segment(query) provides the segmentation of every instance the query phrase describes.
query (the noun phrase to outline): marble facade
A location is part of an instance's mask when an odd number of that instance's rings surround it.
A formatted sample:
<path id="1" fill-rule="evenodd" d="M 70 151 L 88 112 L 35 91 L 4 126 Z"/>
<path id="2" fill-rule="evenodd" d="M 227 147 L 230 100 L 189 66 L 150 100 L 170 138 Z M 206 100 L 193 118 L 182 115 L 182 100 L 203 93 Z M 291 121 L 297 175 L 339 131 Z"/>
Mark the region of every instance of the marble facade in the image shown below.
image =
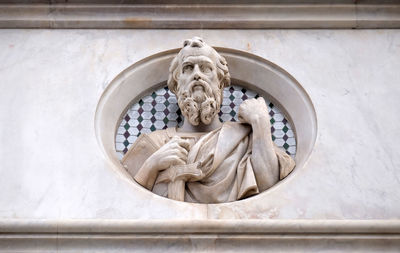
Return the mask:
<path id="1" fill-rule="evenodd" d="M 0 134 L 2 142 L 0 149 L 0 233 L 0 251 L 19 251 L 33 249 L 38 241 L 43 240 L 42 251 L 49 252 L 78 249 L 82 252 L 95 250 L 73 235 L 81 233 L 111 252 L 122 242 L 126 250 L 156 250 L 158 246 L 172 252 L 193 250 L 204 251 L 228 251 L 236 249 L 256 251 L 268 248 L 279 252 L 285 239 L 286 251 L 295 250 L 304 252 L 330 250 L 332 246 L 343 251 L 370 249 L 377 252 L 385 250 L 396 252 L 400 246 L 400 169 L 400 126 L 400 119 L 397 115 L 400 93 L 400 33 L 398 29 L 362 30 L 332 30 L 328 29 L 306 30 L 161 30 L 92 30 L 2 29 L 0 33 L 0 74 L 1 78 L 0 107 Z M 97 105 L 108 84 L 122 71 L 143 58 L 180 46 L 181 41 L 197 35 L 202 36 L 210 45 L 241 50 L 269 60 L 285 70 L 301 84 L 314 105 L 317 122 L 316 141 L 312 152 L 302 168 L 293 172 L 285 181 L 276 185 L 264 193 L 242 201 L 220 204 L 193 204 L 174 201 L 160 197 L 127 180 L 113 170 L 96 137 L 94 123 Z M 107 240 L 116 247 L 111 248 L 106 245 Z M 34 235 L 25 237 L 17 235 L 27 233 Z M 171 236 L 163 237 L 170 230 Z M 109 122 L 117 127 L 118 122 Z"/>

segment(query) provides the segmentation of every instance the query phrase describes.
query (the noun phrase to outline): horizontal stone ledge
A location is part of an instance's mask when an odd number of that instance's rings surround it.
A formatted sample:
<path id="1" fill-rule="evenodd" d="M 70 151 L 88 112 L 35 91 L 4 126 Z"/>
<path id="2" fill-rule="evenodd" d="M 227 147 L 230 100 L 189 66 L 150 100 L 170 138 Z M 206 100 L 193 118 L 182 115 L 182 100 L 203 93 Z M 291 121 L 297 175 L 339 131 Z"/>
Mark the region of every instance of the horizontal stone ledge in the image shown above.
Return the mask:
<path id="1" fill-rule="evenodd" d="M 173 5 L 119 5 L 109 4 L 105 5 L 91 4 L 55 4 L 51 5 L 43 4 L 1 4 L 0 9 L 0 28 L 21 28 L 82 29 L 119 29 L 123 28 L 138 29 L 297 29 L 351 29 L 374 28 L 400 28 L 400 4 L 389 4 L 385 5 L 373 4 L 255 4 L 251 5 L 233 4 L 226 5 L 222 4 L 188 5 L 183 4 Z"/>
<path id="2" fill-rule="evenodd" d="M 48 5 L 57 4 L 86 4 L 129 5 L 135 4 L 136 5 L 167 5 L 165 4 L 174 5 L 214 5 L 218 4 L 229 5 L 236 5 L 240 4 L 244 5 L 255 4 L 275 4 L 284 5 L 307 4 L 329 4 L 327 5 L 338 4 L 365 5 L 365 4 L 374 5 L 378 5 L 399 4 L 400 0 L 0 0 L 0 4 L 50 4 Z"/>
<path id="3" fill-rule="evenodd" d="M 254 234 L 261 235 L 304 235 L 323 234 L 327 236 L 332 235 L 368 235 L 372 236 L 377 235 L 400 236 L 400 220 L 30 220 L 21 219 L 9 220 L 0 220 L 0 235 L 11 234 L 85 234 L 93 235 L 98 234 L 199 234 L 204 234 L 217 235 L 221 234 L 234 235 L 250 235 Z"/>

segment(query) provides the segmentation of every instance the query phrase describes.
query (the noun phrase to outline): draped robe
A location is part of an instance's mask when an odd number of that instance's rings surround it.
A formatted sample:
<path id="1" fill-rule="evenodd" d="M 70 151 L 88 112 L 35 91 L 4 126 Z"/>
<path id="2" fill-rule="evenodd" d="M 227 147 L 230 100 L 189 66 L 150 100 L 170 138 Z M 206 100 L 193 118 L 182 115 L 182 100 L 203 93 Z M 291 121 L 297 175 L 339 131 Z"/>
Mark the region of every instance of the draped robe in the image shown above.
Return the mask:
<path id="1" fill-rule="evenodd" d="M 176 128 L 170 128 L 153 132 L 149 134 L 142 134 L 135 142 L 124 157 L 122 162 L 129 173 L 134 177 L 137 172 L 145 161 L 156 151 L 176 135 L 188 140 L 192 143 L 188 155 L 187 164 L 200 162 L 202 174 L 201 178 L 194 182 L 186 182 L 185 191 L 185 202 L 212 203 L 220 203 L 233 201 L 245 198 L 259 193 L 259 189 L 253 169 L 251 160 L 252 148 L 252 129 L 250 125 L 233 122 L 225 122 L 221 127 L 203 135 L 199 133 L 181 133 L 176 131 Z M 295 165 L 294 160 L 287 154 L 274 145 L 274 149 L 278 159 L 279 167 L 279 178 L 280 180 L 287 176 L 293 169 Z M 152 189 L 154 193 L 167 197 L 167 183 L 156 182 Z"/>

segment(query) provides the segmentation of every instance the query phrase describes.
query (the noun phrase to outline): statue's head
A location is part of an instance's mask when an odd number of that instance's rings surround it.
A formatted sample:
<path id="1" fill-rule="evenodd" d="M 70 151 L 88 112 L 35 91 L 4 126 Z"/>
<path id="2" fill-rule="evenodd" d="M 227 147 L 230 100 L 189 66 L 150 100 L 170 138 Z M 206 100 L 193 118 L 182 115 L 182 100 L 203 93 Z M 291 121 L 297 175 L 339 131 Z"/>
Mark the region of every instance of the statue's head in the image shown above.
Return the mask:
<path id="1" fill-rule="evenodd" d="M 219 112 L 223 96 L 223 88 L 230 85 L 230 76 L 226 60 L 211 47 L 205 43 L 199 36 L 194 38 L 185 40 L 182 48 L 178 54 L 173 60 L 169 70 L 168 87 L 177 97 L 179 106 L 185 118 L 193 125 L 197 125 L 201 122 L 205 124 L 210 124 L 213 119 Z"/>

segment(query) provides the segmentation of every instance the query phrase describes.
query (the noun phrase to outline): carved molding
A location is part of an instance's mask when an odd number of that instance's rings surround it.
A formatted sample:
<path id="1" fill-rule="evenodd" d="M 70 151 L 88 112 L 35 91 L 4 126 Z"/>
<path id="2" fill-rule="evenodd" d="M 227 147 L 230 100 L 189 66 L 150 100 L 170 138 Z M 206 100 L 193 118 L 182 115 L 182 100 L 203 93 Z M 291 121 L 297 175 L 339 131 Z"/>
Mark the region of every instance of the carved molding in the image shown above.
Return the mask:
<path id="1" fill-rule="evenodd" d="M 388 251 L 396 251 L 400 246 L 400 220 L 360 220 L 356 221 L 336 220 L 195 220 L 154 220 L 150 221 L 142 220 L 0 220 L 0 252 L 56 252 L 76 251 L 83 252 L 109 252 L 136 251 L 157 252 L 168 249 L 172 252 L 194 252 L 215 251 L 222 252 L 235 250 L 245 252 L 272 250 L 290 252 L 309 252 L 313 250 L 324 252 L 334 249 L 338 252 L 371 251 L 377 252 Z"/>
<path id="2" fill-rule="evenodd" d="M 240 0 L 232 4 L 213 4 L 191 5 L 186 3 L 182 4 L 169 4 L 163 5 L 151 4 L 104 4 L 108 1 L 92 1 L 90 5 L 83 1 L 86 4 L 59 4 L 53 4 L 0 4 L 0 28 L 50 28 L 55 29 L 78 28 L 115 29 L 121 28 L 142 29 L 259 29 L 274 28 L 278 29 L 293 28 L 307 29 L 314 28 L 328 29 L 333 28 L 353 29 L 374 28 L 400 28 L 400 4 L 396 1 L 390 1 L 386 4 L 347 4 L 314 4 L 307 1 L 294 1 L 294 4 L 278 4 L 274 3 L 262 4 L 241 4 Z"/>

